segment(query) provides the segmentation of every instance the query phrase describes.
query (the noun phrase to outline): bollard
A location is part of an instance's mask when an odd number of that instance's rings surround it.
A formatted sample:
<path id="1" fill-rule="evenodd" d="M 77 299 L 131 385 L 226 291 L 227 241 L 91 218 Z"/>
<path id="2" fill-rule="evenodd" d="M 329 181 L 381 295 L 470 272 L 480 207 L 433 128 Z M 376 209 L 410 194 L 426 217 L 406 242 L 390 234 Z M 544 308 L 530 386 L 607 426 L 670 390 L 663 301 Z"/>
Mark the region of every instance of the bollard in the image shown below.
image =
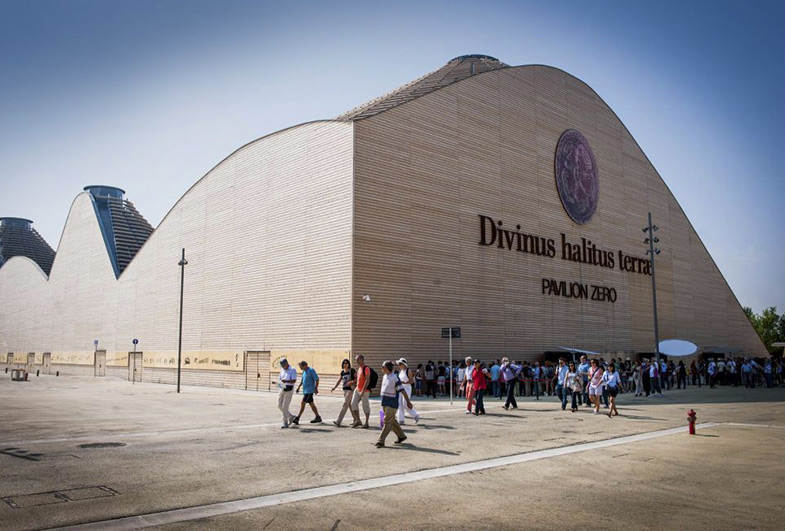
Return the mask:
<path id="1" fill-rule="evenodd" d="M 40 369 L 36 371 L 36 376 L 39 377 L 40 375 Z"/>
<path id="2" fill-rule="evenodd" d="M 695 425 L 697 417 L 695 411 L 691 409 L 687 414 L 687 416 L 689 424 L 689 434 L 691 435 L 695 435 Z"/>
<path id="3" fill-rule="evenodd" d="M 59 371 L 60 370 L 56 371 L 56 376 L 59 377 Z"/>

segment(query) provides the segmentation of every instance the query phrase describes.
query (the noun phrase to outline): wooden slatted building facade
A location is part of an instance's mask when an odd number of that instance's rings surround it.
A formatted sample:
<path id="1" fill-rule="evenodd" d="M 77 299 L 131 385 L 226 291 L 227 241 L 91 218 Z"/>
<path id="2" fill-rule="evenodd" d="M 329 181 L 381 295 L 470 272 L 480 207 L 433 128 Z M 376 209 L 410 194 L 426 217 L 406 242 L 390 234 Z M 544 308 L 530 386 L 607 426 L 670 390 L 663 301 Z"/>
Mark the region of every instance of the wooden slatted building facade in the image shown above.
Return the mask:
<path id="1" fill-rule="evenodd" d="M 172 384 L 175 377 L 181 248 L 187 251 L 183 347 L 183 383 L 267 390 L 279 358 L 306 359 L 322 373 L 336 374 L 342 359 L 362 352 L 372 364 L 403 355 L 413 362 L 446 358 L 446 342 L 440 339 L 441 327 L 461 326 L 463 339 L 454 342 L 455 356 L 538 358 L 562 344 L 617 356 L 653 351 L 651 276 L 622 269 L 623 255 L 645 262 L 642 228 L 650 211 L 660 229 L 657 274 L 661 338 L 679 338 L 762 356 L 767 354 L 734 295 L 673 195 L 618 117 L 588 85 L 561 70 L 545 66 L 512 67 L 488 56 L 459 56 L 440 69 L 333 120 L 305 123 L 264 137 L 238 149 L 189 189 L 152 233 L 132 204 L 112 199 L 110 214 L 130 221 L 115 232 L 123 254 L 116 272 L 90 191 L 75 198 L 49 276 L 25 256 L 11 257 L 0 269 L 0 363 L 46 365 L 46 370 L 94 374 L 100 359 L 107 375 Z M 564 207 L 554 174 L 557 145 L 567 130 L 579 131 L 593 155 L 599 192 L 591 219 L 578 224 Z M 614 268 L 564 258 L 563 242 L 580 244 L 585 239 L 616 257 Z M 545 281 L 613 290 L 614 300 L 564 296 L 545 288 Z M 553 256 L 515 250 L 515 233 L 553 241 Z M 507 244 L 483 245 L 482 226 L 490 220 L 512 231 Z"/>

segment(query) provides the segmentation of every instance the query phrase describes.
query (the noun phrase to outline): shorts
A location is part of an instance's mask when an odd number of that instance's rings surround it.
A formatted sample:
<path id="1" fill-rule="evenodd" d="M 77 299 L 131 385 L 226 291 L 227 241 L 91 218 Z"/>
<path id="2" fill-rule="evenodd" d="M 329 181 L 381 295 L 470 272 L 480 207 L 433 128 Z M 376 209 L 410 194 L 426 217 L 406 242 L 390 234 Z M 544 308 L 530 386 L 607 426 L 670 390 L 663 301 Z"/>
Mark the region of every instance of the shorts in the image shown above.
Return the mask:
<path id="1" fill-rule="evenodd" d="M 588 395 L 591 396 L 602 396 L 603 392 L 603 388 L 602 386 L 596 387 L 592 386 L 589 386 Z"/>
<path id="2" fill-rule="evenodd" d="M 612 397 L 616 397 L 618 393 L 618 388 L 611 387 L 607 387 L 606 389 L 609 396 Z"/>
<path id="3" fill-rule="evenodd" d="M 439 376 L 441 377 L 438 377 L 438 384 L 441 385 L 445 384 L 446 378 L 442 376 Z"/>
<path id="4" fill-rule="evenodd" d="M 302 403 L 313 403 L 313 393 L 305 393 L 304 395 L 303 393 Z"/>

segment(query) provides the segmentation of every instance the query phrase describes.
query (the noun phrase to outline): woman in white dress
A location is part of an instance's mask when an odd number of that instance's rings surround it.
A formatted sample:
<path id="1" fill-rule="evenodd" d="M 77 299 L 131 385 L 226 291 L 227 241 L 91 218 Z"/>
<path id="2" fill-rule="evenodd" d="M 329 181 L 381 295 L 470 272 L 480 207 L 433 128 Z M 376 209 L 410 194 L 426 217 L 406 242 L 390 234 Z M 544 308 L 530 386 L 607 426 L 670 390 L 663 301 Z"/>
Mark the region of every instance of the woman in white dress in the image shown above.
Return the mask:
<path id="1" fill-rule="evenodd" d="M 594 414 L 599 414 L 600 402 L 603 392 L 603 385 L 602 381 L 603 371 L 595 358 L 590 361 L 589 378 L 589 398 L 594 406 Z"/>
<path id="2" fill-rule="evenodd" d="M 615 369 L 614 363 L 609 363 L 607 370 L 602 376 L 601 381 L 605 387 L 610 401 L 610 409 L 608 415 L 610 417 L 619 415 L 616 405 L 616 398 L 618 393 L 622 390 L 621 381 L 619 374 Z"/>
<path id="3" fill-rule="evenodd" d="M 398 421 L 400 425 L 404 425 L 405 414 L 407 411 L 414 420 L 416 425 L 419 421 L 419 415 L 414 408 L 408 408 L 406 403 L 405 396 L 411 396 L 412 388 L 412 384 L 414 380 L 414 374 L 412 370 L 408 368 L 408 364 L 406 358 L 400 358 L 397 363 L 399 369 L 398 376 L 407 394 L 399 393 Z"/>

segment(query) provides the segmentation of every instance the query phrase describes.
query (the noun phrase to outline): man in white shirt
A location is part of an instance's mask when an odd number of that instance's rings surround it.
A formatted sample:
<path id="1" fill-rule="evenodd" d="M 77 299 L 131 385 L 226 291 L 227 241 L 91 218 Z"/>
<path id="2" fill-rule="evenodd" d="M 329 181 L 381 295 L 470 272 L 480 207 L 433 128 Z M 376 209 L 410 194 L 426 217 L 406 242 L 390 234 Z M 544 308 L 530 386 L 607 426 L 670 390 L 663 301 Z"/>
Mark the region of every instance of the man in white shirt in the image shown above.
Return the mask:
<path id="1" fill-rule="evenodd" d="M 384 422 L 381 434 L 375 445 L 378 448 L 384 448 L 386 438 L 390 431 L 394 432 L 398 438 L 394 443 L 398 445 L 403 443 L 407 438 L 400 425 L 397 419 L 397 415 L 399 403 L 399 393 L 401 394 L 407 407 L 411 409 L 412 405 L 409 397 L 399 377 L 393 372 L 394 368 L 392 361 L 388 360 L 383 363 L 382 368 L 383 376 L 380 391 L 381 404 L 384 412 Z"/>
<path id="2" fill-rule="evenodd" d="M 518 365 L 512 364 L 506 356 L 502 360 L 500 373 L 502 379 L 506 386 L 507 397 L 506 402 L 503 407 L 506 411 L 511 407 L 514 409 L 518 409 L 516 400 L 514 396 L 515 382 L 517 380 L 522 368 Z"/>
<path id="3" fill-rule="evenodd" d="M 567 396 L 564 391 L 565 385 L 565 379 L 569 369 L 564 358 L 560 358 L 558 362 L 558 366 L 556 372 L 557 381 L 556 390 L 557 395 L 561 402 L 562 406 L 562 410 L 566 410 Z"/>
<path id="4" fill-rule="evenodd" d="M 717 366 L 715 360 L 711 358 L 707 370 L 709 381 L 710 388 L 714 388 L 717 372 Z"/>
<path id="5" fill-rule="evenodd" d="M 294 385 L 297 379 L 297 373 L 295 368 L 291 366 L 285 358 L 280 361 L 281 369 L 279 376 L 279 386 L 278 409 L 282 412 L 283 420 L 282 428 L 288 428 L 294 416 L 289 410 L 290 405 L 294 391 Z"/>
<path id="6" fill-rule="evenodd" d="M 735 361 L 731 358 L 726 364 L 726 368 L 727 376 L 728 380 L 733 387 L 737 386 L 736 375 L 736 365 Z"/>

